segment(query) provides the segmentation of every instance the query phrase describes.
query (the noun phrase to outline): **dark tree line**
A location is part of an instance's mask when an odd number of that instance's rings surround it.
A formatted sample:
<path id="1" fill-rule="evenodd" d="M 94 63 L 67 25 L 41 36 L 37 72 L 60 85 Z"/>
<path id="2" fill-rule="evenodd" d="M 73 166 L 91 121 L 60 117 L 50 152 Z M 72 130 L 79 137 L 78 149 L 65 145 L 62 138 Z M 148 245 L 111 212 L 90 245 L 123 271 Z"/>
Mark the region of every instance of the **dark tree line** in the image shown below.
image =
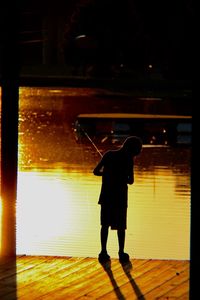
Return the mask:
<path id="1" fill-rule="evenodd" d="M 192 16 L 193 18 L 192 4 L 189 0 L 165 1 L 140 1 L 124 0 L 123 2 L 119 0 L 81 0 L 76 2 L 70 14 L 66 20 L 63 48 L 66 63 L 72 62 L 75 64 L 87 64 L 96 66 L 97 71 L 109 72 L 112 67 L 119 69 L 121 67 L 128 68 L 137 73 L 145 72 L 149 64 L 159 69 L 165 76 L 190 78 L 191 74 L 192 60 Z M 85 39 L 76 39 L 81 35 L 86 35 Z"/>
<path id="2" fill-rule="evenodd" d="M 191 79 L 192 65 L 193 41 L 192 42 L 193 9 L 191 0 L 172 0 L 164 1 L 154 0 L 150 1 L 146 0 L 73 0 L 42 1 L 37 0 L 33 1 L 20 1 L 21 19 L 19 20 L 20 30 L 19 36 L 22 64 L 29 64 L 60 65 L 71 66 L 75 73 L 79 74 L 82 69 L 86 74 L 109 76 L 120 74 L 124 76 L 140 76 L 156 70 L 164 77 L 182 78 Z M 149 65 L 154 67 L 149 70 Z"/>

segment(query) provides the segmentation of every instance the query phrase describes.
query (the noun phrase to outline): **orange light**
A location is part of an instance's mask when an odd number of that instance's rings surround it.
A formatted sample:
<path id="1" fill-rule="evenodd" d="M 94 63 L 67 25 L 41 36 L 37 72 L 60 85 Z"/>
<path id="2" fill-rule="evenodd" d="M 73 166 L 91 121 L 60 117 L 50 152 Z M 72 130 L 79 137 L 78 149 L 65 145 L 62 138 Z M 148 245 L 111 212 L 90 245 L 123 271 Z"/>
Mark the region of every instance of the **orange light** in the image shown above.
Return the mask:
<path id="1" fill-rule="evenodd" d="M 1 252 L 2 238 L 2 200 L 0 197 L 0 254 Z"/>

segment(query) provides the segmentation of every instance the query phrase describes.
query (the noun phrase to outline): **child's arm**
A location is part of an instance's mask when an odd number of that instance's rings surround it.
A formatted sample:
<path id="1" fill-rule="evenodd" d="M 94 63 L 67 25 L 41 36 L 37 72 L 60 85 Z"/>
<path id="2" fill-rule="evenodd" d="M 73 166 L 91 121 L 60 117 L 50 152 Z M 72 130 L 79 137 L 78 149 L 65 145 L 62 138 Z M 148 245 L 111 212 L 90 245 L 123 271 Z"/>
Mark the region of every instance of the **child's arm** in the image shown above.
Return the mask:
<path id="1" fill-rule="evenodd" d="M 134 182 L 134 173 L 132 172 L 133 173 L 129 174 L 127 182 L 129 184 L 133 184 Z"/>
<path id="2" fill-rule="evenodd" d="M 133 184 L 134 182 L 134 171 L 133 162 L 131 162 L 128 173 L 127 183 L 129 184 Z"/>
<path id="3" fill-rule="evenodd" d="M 102 176 L 103 174 L 103 160 L 101 160 L 94 169 L 93 172 L 94 175 L 98 176 Z"/>

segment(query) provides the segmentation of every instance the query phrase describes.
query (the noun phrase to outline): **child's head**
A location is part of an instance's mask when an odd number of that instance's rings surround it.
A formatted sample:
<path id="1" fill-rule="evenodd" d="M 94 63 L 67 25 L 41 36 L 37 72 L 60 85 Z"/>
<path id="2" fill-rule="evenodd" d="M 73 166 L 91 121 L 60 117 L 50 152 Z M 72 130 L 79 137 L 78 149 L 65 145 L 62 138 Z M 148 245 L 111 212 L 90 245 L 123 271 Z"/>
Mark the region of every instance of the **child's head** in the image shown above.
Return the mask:
<path id="1" fill-rule="evenodd" d="M 127 138 L 124 142 L 122 146 L 122 149 L 134 156 L 138 155 L 141 151 L 142 149 L 142 141 L 139 137 L 135 136 L 131 136 Z"/>

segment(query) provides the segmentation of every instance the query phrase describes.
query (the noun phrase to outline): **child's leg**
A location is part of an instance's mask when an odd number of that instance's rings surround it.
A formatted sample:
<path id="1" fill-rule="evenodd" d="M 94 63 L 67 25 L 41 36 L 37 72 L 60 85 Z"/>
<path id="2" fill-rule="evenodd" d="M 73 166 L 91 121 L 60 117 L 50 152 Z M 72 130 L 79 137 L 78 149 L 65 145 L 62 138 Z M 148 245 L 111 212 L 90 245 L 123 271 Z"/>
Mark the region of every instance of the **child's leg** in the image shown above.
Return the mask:
<path id="1" fill-rule="evenodd" d="M 125 231 L 124 229 L 120 229 L 117 231 L 118 235 L 119 249 L 119 259 L 121 263 L 125 263 L 129 262 L 129 256 L 128 254 L 124 252 L 125 238 Z"/>
<path id="2" fill-rule="evenodd" d="M 102 252 L 106 252 L 107 251 L 107 247 L 108 231 L 108 226 L 102 226 L 101 229 L 101 244 Z"/>
<path id="3" fill-rule="evenodd" d="M 101 229 L 101 252 L 99 254 L 99 262 L 103 264 L 106 263 L 110 261 L 110 257 L 107 252 L 107 247 L 108 231 L 108 226 L 102 226 Z"/>
<path id="4" fill-rule="evenodd" d="M 118 235 L 119 252 L 122 253 L 124 252 L 125 238 L 125 230 L 123 229 L 118 229 L 117 233 Z"/>

